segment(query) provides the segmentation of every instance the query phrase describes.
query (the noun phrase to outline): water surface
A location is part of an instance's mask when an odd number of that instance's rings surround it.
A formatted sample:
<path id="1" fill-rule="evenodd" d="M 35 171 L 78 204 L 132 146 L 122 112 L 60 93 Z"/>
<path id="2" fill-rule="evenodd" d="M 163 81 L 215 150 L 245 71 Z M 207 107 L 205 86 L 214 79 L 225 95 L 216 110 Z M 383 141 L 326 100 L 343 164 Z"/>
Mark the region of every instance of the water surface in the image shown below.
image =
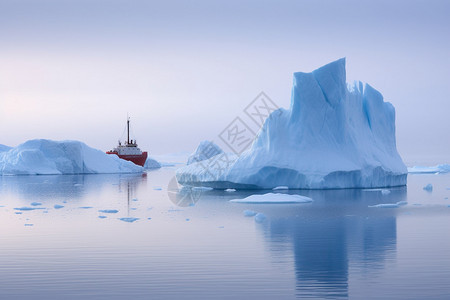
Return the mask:
<path id="1" fill-rule="evenodd" d="M 229 203 L 231 199 L 243 198 L 255 193 L 250 191 L 234 192 L 180 189 L 174 180 L 174 168 L 168 167 L 142 175 L 0 176 L 0 299 L 78 299 L 82 297 L 88 299 L 284 299 L 309 298 L 400 299 L 447 298 L 450 293 L 450 232 L 450 175 L 409 175 L 407 187 L 378 190 L 276 191 L 307 196 L 315 200 L 311 203 L 289 204 L 255 204 Z M 262 214 L 266 218 L 245 217 L 246 209 Z M 399 203 L 397 208 L 370 207 L 378 204 Z M 431 182 L 434 190 L 428 193 L 422 187 Z"/>

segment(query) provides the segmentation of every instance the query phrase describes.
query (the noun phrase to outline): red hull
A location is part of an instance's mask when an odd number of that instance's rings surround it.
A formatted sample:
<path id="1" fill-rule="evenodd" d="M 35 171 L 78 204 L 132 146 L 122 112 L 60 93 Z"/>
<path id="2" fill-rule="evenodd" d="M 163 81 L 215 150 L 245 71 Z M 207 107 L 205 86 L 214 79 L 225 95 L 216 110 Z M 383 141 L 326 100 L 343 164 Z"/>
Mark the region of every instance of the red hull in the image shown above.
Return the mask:
<path id="1" fill-rule="evenodd" d="M 108 154 L 114 154 L 118 156 L 120 158 L 125 160 L 130 161 L 137 165 L 144 166 L 145 163 L 147 158 L 147 152 L 142 152 L 142 154 L 140 155 L 120 155 L 116 152 L 109 151 L 105 153 Z"/>

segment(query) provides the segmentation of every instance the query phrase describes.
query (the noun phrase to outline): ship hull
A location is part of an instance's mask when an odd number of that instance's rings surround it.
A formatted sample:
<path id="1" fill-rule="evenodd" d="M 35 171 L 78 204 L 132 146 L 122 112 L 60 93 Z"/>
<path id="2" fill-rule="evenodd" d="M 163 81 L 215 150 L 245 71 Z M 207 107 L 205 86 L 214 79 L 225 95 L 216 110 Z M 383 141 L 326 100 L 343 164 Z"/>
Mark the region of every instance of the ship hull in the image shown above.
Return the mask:
<path id="1" fill-rule="evenodd" d="M 112 151 L 109 151 L 105 153 L 108 154 L 114 154 L 118 156 L 120 158 L 125 160 L 130 161 L 137 165 L 142 166 L 144 166 L 145 163 L 147 158 L 147 152 L 142 152 L 142 154 L 140 155 L 120 155 L 116 152 Z"/>

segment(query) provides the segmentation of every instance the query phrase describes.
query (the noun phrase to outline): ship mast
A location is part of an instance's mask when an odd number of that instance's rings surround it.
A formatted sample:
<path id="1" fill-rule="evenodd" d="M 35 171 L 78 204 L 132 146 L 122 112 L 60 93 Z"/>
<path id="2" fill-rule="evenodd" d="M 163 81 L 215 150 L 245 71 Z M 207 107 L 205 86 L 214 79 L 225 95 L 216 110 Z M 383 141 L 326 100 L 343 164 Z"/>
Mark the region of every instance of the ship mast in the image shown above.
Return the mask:
<path id="1" fill-rule="evenodd" d="M 129 134 L 129 127 L 130 119 L 131 118 L 127 117 L 127 145 L 131 144 L 130 143 Z"/>

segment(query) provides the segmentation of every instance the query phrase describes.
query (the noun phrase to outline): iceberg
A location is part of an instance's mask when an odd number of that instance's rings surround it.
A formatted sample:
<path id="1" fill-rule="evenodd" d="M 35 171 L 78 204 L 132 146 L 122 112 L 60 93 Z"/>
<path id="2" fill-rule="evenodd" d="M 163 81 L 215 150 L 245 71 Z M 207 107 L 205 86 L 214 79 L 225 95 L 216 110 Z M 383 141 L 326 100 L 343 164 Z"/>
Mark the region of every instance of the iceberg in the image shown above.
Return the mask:
<path id="1" fill-rule="evenodd" d="M 94 149 L 79 141 L 56 141 L 41 139 L 37 139 L 28 141 L 7 151 L 0 152 L 0 175 L 37 175 L 68 174 L 120 173 L 139 173 L 143 171 L 143 168 L 132 163 L 121 159 L 115 155 L 108 155 L 100 150 Z"/>
<path id="2" fill-rule="evenodd" d="M 255 194 L 242 199 L 234 199 L 229 201 L 235 203 L 259 204 L 275 204 L 298 203 L 309 203 L 314 200 L 305 196 L 297 195 L 273 193 L 266 193 L 268 194 L 259 195 Z"/>
<path id="3" fill-rule="evenodd" d="M 0 144 L 0 152 L 4 152 L 9 151 L 12 147 Z"/>
<path id="4" fill-rule="evenodd" d="M 188 158 L 187 165 L 189 165 L 193 163 L 203 161 L 222 153 L 223 153 L 223 150 L 217 145 L 214 142 L 206 140 L 201 142 L 197 148 L 194 153 L 191 154 Z"/>
<path id="5" fill-rule="evenodd" d="M 180 184 L 194 186 L 208 186 L 217 189 L 272 189 L 279 186 L 285 186 L 291 189 L 373 188 L 401 186 L 406 185 L 407 169 L 396 149 L 395 126 L 395 110 L 392 104 L 383 100 L 382 94 L 369 85 L 358 81 L 348 86 L 346 82 L 345 57 L 309 73 L 298 72 L 294 74 L 290 109 L 281 108 L 271 113 L 260 130 L 251 147 L 234 160 L 219 168 L 204 167 L 212 165 L 211 160 L 217 160 L 218 155 L 201 162 L 193 163 L 177 170 L 176 178 Z"/>
<path id="6" fill-rule="evenodd" d="M 161 168 L 161 164 L 157 161 L 154 159 L 150 157 L 148 157 L 144 165 L 144 169 L 157 169 Z"/>

